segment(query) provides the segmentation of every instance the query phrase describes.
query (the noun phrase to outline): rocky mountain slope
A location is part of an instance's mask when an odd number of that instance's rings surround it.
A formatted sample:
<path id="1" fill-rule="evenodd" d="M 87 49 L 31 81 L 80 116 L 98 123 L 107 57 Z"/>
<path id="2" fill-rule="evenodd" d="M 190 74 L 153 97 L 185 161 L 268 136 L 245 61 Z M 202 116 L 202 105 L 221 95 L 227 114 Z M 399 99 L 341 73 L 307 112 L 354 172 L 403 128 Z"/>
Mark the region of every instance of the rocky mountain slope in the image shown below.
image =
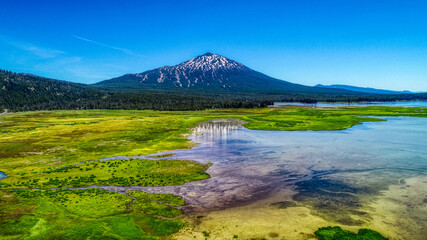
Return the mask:
<path id="1" fill-rule="evenodd" d="M 251 69 L 240 63 L 217 54 L 207 53 L 174 66 L 166 66 L 136 74 L 128 74 L 115 78 L 94 84 L 94 86 L 101 89 L 112 90 L 134 91 L 148 89 L 181 89 L 200 90 L 228 92 L 296 92 L 335 92 L 333 93 L 341 92 L 350 93 L 349 91 L 332 89 L 315 88 L 276 79 Z"/>

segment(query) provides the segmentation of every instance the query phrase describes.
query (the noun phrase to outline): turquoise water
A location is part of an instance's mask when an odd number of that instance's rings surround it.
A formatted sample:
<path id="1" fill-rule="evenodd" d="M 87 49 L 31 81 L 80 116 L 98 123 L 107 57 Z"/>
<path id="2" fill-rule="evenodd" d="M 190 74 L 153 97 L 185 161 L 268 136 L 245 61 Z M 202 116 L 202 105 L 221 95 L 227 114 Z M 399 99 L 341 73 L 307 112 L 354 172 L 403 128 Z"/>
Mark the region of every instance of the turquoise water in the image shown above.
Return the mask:
<path id="1" fill-rule="evenodd" d="M 197 211 L 223 209 L 264 199 L 278 192 L 292 192 L 291 197 L 294 202 L 279 202 L 273 206 L 281 207 L 291 205 L 306 206 L 319 216 L 337 224 L 353 226 L 365 226 L 372 221 L 369 211 L 377 211 L 372 207 L 365 207 L 379 198 L 393 185 L 401 185 L 409 191 L 414 188 L 405 185 L 406 179 L 427 177 L 427 118 L 392 117 L 383 122 L 365 123 L 343 131 L 257 131 L 244 128 L 235 123 L 207 123 L 199 127 L 191 138 L 193 142 L 202 143 L 192 149 L 175 151 L 175 159 L 185 159 L 214 164 L 207 170 L 212 178 L 193 183 L 188 183 L 181 186 L 175 186 L 145 189 L 154 192 L 176 193 L 183 196 L 193 209 Z M 427 201 L 427 192 L 418 191 L 420 196 L 401 193 L 398 199 L 409 206 L 402 212 L 394 212 L 393 219 L 399 216 L 402 222 L 407 220 L 408 226 L 400 222 L 398 227 L 408 229 L 415 227 L 411 232 L 413 239 L 421 239 L 427 226 L 427 208 L 423 207 Z M 420 180 L 423 185 L 427 191 L 427 180 Z M 385 222 L 390 221 L 385 214 Z M 394 223 L 390 223 L 390 227 L 396 227 Z"/>
<path id="2" fill-rule="evenodd" d="M 185 186 L 185 191 L 180 191 L 180 187 L 174 187 L 175 191 L 183 193 L 188 190 L 204 192 L 207 199 L 220 193 L 215 204 L 198 198 L 192 200 L 207 207 L 219 207 L 223 204 L 227 205 L 228 197 L 244 201 L 258 194 L 275 188 L 279 185 L 294 187 L 296 183 L 310 180 L 315 176 L 319 175 L 354 173 L 374 174 L 376 179 L 382 176 L 375 184 L 382 185 L 397 182 L 399 178 L 427 173 L 427 118 L 396 117 L 398 118 L 387 118 L 387 122 L 379 122 L 365 123 L 343 131 L 260 131 L 238 128 L 231 124 L 219 127 L 214 124 L 210 128 L 205 126 L 197 131 L 196 135 L 191 137 L 192 141 L 202 144 L 187 150 L 172 151 L 177 154 L 171 158 L 193 160 L 204 163 L 215 163 L 208 170 L 212 178 L 202 181 L 204 186 L 193 186 L 192 182 Z M 224 197 L 225 204 L 217 200 Z M 244 189 L 245 194 L 238 194 Z"/>
<path id="3" fill-rule="evenodd" d="M 324 102 L 320 102 L 315 104 L 311 104 L 294 102 L 275 102 L 273 106 L 292 105 L 304 106 L 313 107 L 332 107 L 353 106 L 392 106 L 413 107 L 427 107 L 427 101 L 396 101 L 394 102 L 360 102 L 344 103 L 338 102 L 334 103 Z"/>

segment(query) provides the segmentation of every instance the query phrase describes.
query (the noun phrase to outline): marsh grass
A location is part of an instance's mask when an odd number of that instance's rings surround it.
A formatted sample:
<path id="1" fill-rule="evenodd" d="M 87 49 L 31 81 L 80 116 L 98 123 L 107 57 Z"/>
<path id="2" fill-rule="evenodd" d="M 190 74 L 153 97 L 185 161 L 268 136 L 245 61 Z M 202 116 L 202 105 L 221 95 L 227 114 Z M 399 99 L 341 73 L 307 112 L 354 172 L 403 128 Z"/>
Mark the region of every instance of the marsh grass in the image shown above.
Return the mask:
<path id="1" fill-rule="evenodd" d="M 383 237 L 381 234 L 375 231 L 367 229 L 361 229 L 356 233 L 350 231 L 344 230 L 339 227 L 323 227 L 318 229 L 315 233 L 316 237 L 320 240 L 334 240 L 338 239 L 355 240 L 388 240 L 388 238 Z"/>
<path id="2" fill-rule="evenodd" d="M 0 192 L 0 239 L 122 239 L 134 239 L 138 238 L 151 239 L 158 239 L 176 232 L 187 224 L 183 220 L 177 219 L 161 219 L 150 214 L 171 217 L 175 217 L 181 214 L 180 210 L 174 209 L 166 205 L 148 200 L 144 201 L 144 212 L 134 211 L 142 206 L 136 201 L 131 203 L 131 199 L 125 195 L 98 189 L 75 190 L 63 189 L 56 190 L 6 191 Z M 130 203 L 130 212 L 125 208 Z"/>
<path id="3" fill-rule="evenodd" d="M 195 111 L 177 111 L 171 112 L 153 111 L 97 110 L 65 111 L 47 111 L 11 113 L 0 116 L 0 170 L 8 175 L 0 181 L 0 189 L 21 188 L 37 188 L 80 187 L 93 185 L 146 186 L 161 186 L 184 183 L 209 178 L 205 171 L 208 166 L 189 161 L 173 160 L 153 160 L 139 159 L 96 161 L 98 159 L 117 156 L 139 156 L 177 149 L 191 148 L 194 144 L 186 138 L 198 123 L 220 118 L 236 118 L 244 121 L 247 128 L 258 130 L 311 130 L 315 131 L 332 130 L 342 130 L 367 121 L 385 121 L 379 116 L 398 116 L 427 117 L 427 110 L 423 108 L 383 107 L 373 107 L 356 107 L 313 109 L 292 108 L 234 109 Z M 60 189 L 45 191 L 0 191 L 0 239 L 152 239 L 165 238 L 187 225 L 180 219 L 163 219 L 155 216 L 175 217 L 182 213 L 176 207 L 185 204 L 181 199 L 172 195 L 157 195 L 133 192 L 129 194 L 138 199 L 129 205 L 131 212 L 127 211 L 126 205 L 132 200 L 127 196 L 100 190 L 71 190 Z"/>
<path id="4" fill-rule="evenodd" d="M 202 165 L 191 161 L 171 160 L 161 160 L 130 159 L 126 160 L 95 161 L 52 169 L 51 167 L 43 170 L 36 171 L 32 171 L 24 175 L 10 176 L 0 183 L 1 187 L 26 188 L 38 188 L 73 187 L 81 187 L 93 185 L 103 186 L 107 185 L 128 186 L 155 186 L 176 185 L 183 184 L 190 181 L 195 181 L 205 179 L 210 176 L 204 172 L 209 165 Z"/>

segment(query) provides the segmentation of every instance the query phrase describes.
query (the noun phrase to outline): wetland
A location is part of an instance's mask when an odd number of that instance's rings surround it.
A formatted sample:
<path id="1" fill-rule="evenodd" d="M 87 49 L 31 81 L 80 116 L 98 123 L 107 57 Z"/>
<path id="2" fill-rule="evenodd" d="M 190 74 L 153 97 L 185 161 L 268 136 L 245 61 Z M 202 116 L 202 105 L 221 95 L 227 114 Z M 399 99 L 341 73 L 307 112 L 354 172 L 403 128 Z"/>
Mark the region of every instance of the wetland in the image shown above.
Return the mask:
<path id="1" fill-rule="evenodd" d="M 245 238 L 267 238 L 272 232 L 287 239 L 311 239 L 314 231 L 323 225 L 338 225 L 356 231 L 361 228 L 372 228 L 391 239 L 424 239 L 427 227 L 426 209 L 427 193 L 427 129 L 421 127 L 427 124 L 427 118 L 388 117 L 386 122 L 371 122 L 341 131 L 255 131 L 243 127 L 234 128 L 221 122 L 201 125 L 190 139 L 201 144 L 189 150 L 174 151 L 173 158 L 192 159 L 203 159 L 214 164 L 207 170 L 211 177 L 205 180 L 187 183 L 181 186 L 170 186 L 159 188 L 149 188 L 150 191 L 179 194 L 191 205 L 197 209 L 196 213 L 204 218 L 197 227 L 206 231 L 210 230 L 210 236 L 220 240 L 235 235 Z"/>
<path id="2" fill-rule="evenodd" d="M 391 239 L 423 239 L 426 233 L 427 159 L 426 138 L 427 110 L 422 107 L 370 107 L 323 108 L 311 109 L 292 108 L 236 109 L 178 112 L 95 110 L 10 113 L 0 116 L 0 171 L 4 174 L 0 182 L 0 239 L 73 239 L 77 236 L 94 239 L 309 239 L 316 239 L 320 233 L 331 230 L 339 232 L 338 228 L 321 229 L 330 226 L 337 226 L 355 233 L 364 228 L 371 229 Z"/>

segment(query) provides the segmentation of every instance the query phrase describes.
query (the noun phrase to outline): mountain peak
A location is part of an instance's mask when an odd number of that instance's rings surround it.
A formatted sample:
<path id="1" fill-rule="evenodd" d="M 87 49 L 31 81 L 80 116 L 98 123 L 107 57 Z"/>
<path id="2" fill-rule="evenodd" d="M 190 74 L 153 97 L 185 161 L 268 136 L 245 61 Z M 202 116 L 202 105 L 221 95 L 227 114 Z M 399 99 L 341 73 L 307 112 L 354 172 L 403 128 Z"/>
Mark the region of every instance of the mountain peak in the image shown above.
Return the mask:
<path id="1" fill-rule="evenodd" d="M 210 52 L 207 52 L 204 54 L 200 56 L 208 56 L 217 55 Z"/>
<path id="2" fill-rule="evenodd" d="M 217 54 L 208 52 L 204 54 L 191 59 L 175 66 L 173 66 L 180 69 L 184 68 L 192 72 L 196 71 L 200 71 L 205 72 L 211 71 L 215 72 L 221 70 L 245 70 L 247 69 L 244 65 L 232 60 Z"/>
<path id="3" fill-rule="evenodd" d="M 257 90 L 261 88 L 266 89 L 282 89 L 292 84 L 287 82 L 275 79 L 255 71 L 247 67 L 240 63 L 215 53 L 208 52 L 200 55 L 189 60 L 173 66 L 166 66 L 136 74 L 131 74 L 102 82 L 98 85 L 110 85 L 127 83 L 133 83 L 135 87 L 139 86 L 149 88 L 187 88 L 198 89 L 217 90 L 224 89 L 237 91 L 238 90 Z"/>

